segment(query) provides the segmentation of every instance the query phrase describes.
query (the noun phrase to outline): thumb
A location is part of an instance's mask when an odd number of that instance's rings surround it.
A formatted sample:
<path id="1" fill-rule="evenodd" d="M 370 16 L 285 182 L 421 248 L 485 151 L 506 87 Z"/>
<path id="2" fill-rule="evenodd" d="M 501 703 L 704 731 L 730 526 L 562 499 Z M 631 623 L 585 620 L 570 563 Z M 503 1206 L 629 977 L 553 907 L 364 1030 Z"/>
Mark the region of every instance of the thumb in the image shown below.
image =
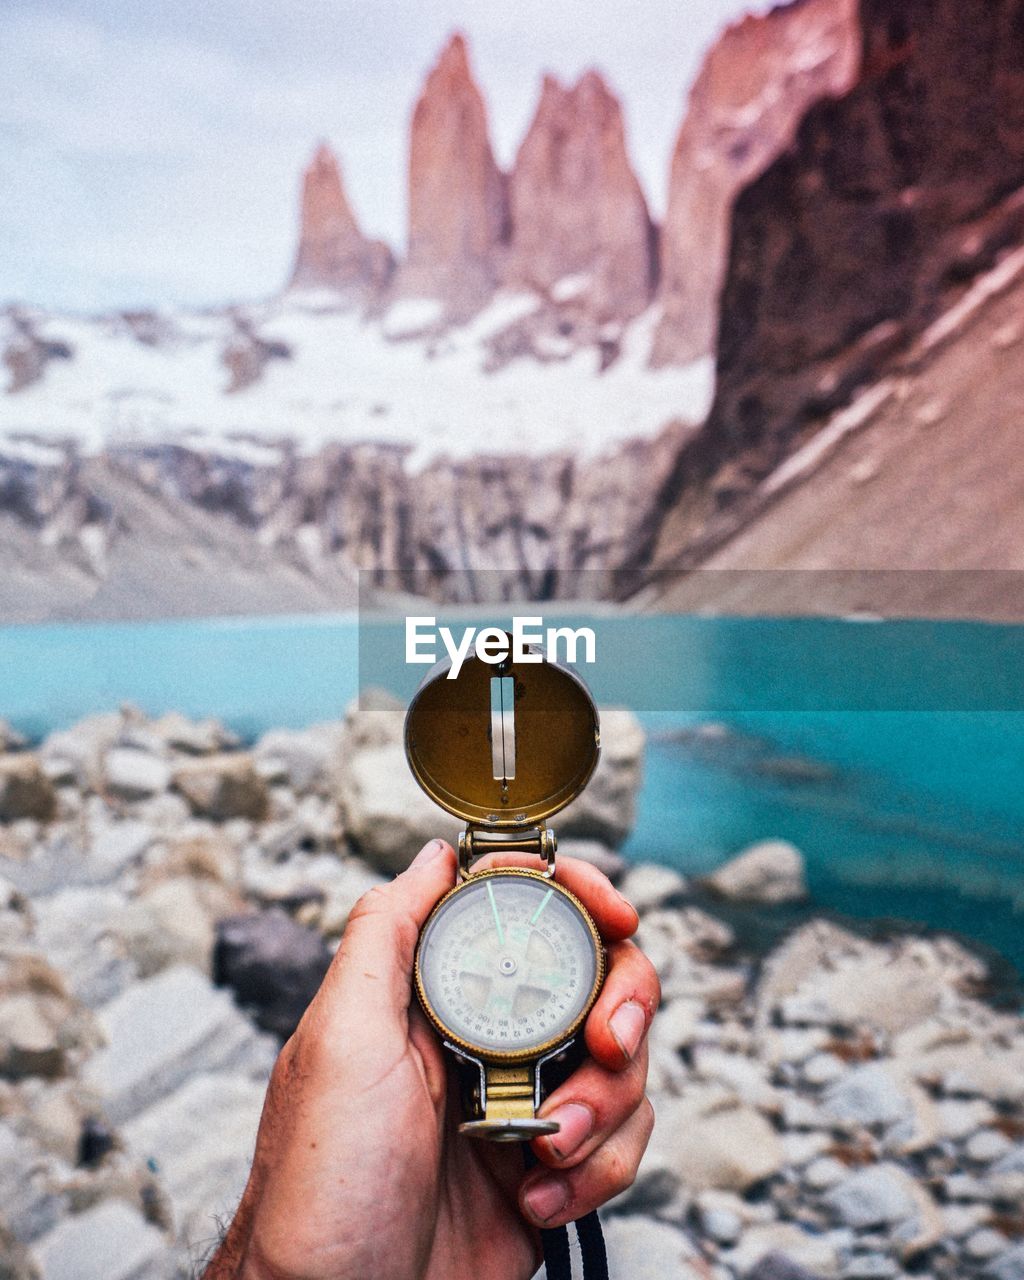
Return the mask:
<path id="1" fill-rule="evenodd" d="M 369 1007 L 404 1021 L 409 1007 L 415 950 L 419 932 L 438 899 L 456 883 L 456 856 L 451 845 L 438 838 L 423 847 L 408 868 L 390 883 L 376 887 L 360 898 L 350 915 L 337 953 L 324 982 L 325 994 L 338 1004 L 340 1014 L 365 1019 Z"/>

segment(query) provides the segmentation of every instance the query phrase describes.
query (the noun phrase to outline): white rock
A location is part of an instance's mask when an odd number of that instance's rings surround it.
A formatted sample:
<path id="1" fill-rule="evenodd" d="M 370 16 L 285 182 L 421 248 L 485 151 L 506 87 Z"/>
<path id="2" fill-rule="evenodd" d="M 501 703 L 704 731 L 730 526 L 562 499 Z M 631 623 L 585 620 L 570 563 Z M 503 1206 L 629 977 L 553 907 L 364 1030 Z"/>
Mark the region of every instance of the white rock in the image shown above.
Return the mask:
<path id="1" fill-rule="evenodd" d="M 828 1237 L 822 1234 L 811 1234 L 790 1223 L 779 1222 L 750 1228 L 744 1234 L 737 1248 L 728 1255 L 728 1261 L 737 1274 L 746 1275 L 757 1263 L 770 1254 L 782 1254 L 811 1273 L 825 1277 L 838 1275 L 838 1260 L 835 1249 Z"/>
<path id="2" fill-rule="evenodd" d="M 614 848 L 621 844 L 634 825 L 636 801 L 642 779 L 645 733 L 634 713 L 624 708 L 601 708 L 600 713 L 601 751 L 597 769 L 583 793 L 559 815 L 556 827 L 559 836 L 600 840 Z"/>
<path id="3" fill-rule="evenodd" d="M 742 1192 L 755 1183 L 775 1173 L 782 1167 L 783 1155 L 778 1135 L 766 1119 L 753 1108 L 728 1104 L 728 1094 L 719 1095 L 718 1110 L 704 1111 L 690 1099 L 666 1099 L 660 1102 L 654 1133 L 649 1149 L 649 1171 L 659 1166 L 668 1167 L 688 1189 L 718 1188 Z"/>
<path id="4" fill-rule="evenodd" d="M 871 1127 L 888 1125 L 913 1116 L 913 1104 L 905 1089 L 894 1077 L 889 1068 L 879 1063 L 870 1063 L 852 1069 L 825 1091 L 822 1100 L 823 1110 L 835 1120 Z"/>
<path id="5" fill-rule="evenodd" d="M 670 899 L 686 892 L 688 886 L 685 877 L 673 869 L 654 863 L 642 863 L 631 866 L 627 871 L 619 887 L 621 891 L 641 915 L 662 905 Z"/>
<path id="6" fill-rule="evenodd" d="M 913 1179 L 897 1165 L 882 1164 L 858 1170 L 850 1174 L 826 1195 L 825 1203 L 837 1220 L 846 1225 L 858 1229 L 888 1226 L 917 1217 L 919 1213 L 919 1203 L 915 1195 Z"/>
<path id="7" fill-rule="evenodd" d="M 38 944 L 60 970 L 72 994 L 87 1005 L 94 1006 L 104 1003 L 120 993 L 135 976 L 135 968 L 127 953 L 123 940 L 116 932 L 116 923 L 128 913 L 128 901 L 120 891 L 111 887 L 77 887 L 37 900 L 35 934 Z"/>
<path id="8" fill-rule="evenodd" d="M 807 1132 L 783 1132 L 780 1136 L 786 1166 L 801 1167 L 821 1155 L 831 1146 L 832 1139 L 830 1133 L 819 1131 L 809 1131 Z"/>
<path id="9" fill-rule="evenodd" d="M 347 833 L 363 855 L 385 870 L 396 872 L 404 869 L 423 845 L 432 838 L 442 837 L 452 841 L 457 838 L 459 823 L 435 805 L 418 786 L 410 773 L 402 745 L 392 745 L 358 752 L 349 761 L 342 780 L 341 803 Z"/>
<path id="10" fill-rule="evenodd" d="M 985 1228 L 971 1234 L 965 1242 L 964 1247 L 965 1251 L 969 1257 L 976 1261 L 986 1261 L 995 1257 L 1004 1251 L 1008 1245 L 1007 1237 L 1001 1233 L 991 1228 Z"/>
<path id="11" fill-rule="evenodd" d="M 990 1262 L 983 1272 L 984 1280 L 1024 1280 L 1024 1244 L 1015 1244 Z"/>
<path id="12" fill-rule="evenodd" d="M 304 792 L 326 784 L 337 753 L 343 748 L 346 738 L 345 725 L 341 722 L 324 722 L 301 730 L 275 729 L 264 734 L 255 745 L 253 754 L 258 770 L 266 777 L 266 767 L 270 761 L 279 762 L 285 776 L 296 791 Z"/>
<path id="13" fill-rule="evenodd" d="M 725 898 L 733 900 L 773 903 L 802 900 L 807 897 L 806 873 L 803 856 L 796 847 L 783 840 L 766 840 L 753 845 L 715 871 L 705 882 L 711 890 Z"/>
<path id="14" fill-rule="evenodd" d="M 173 1258 L 162 1233 L 144 1220 L 138 1212 L 123 1201 L 111 1198 L 80 1214 L 65 1219 L 37 1244 L 33 1250 L 44 1280 L 160 1280 L 173 1274 Z"/>
<path id="15" fill-rule="evenodd" d="M 71 1172 L 49 1157 L 33 1143 L 17 1134 L 6 1123 L 0 1123 L 0 1218 L 19 1241 L 28 1242 L 50 1230 L 67 1210 L 68 1197 L 61 1187 L 60 1171 Z"/>
<path id="16" fill-rule="evenodd" d="M 577 859 L 595 867 L 611 880 L 619 881 L 624 874 L 628 865 L 620 854 L 599 841 L 590 839 L 568 839 L 558 841 L 558 858 L 569 857 Z"/>
<path id="17" fill-rule="evenodd" d="M 846 1074 L 847 1068 L 846 1064 L 834 1054 L 825 1052 L 815 1054 L 803 1064 L 802 1073 L 807 1083 L 817 1087 L 832 1084 Z"/>
<path id="18" fill-rule="evenodd" d="M 604 1228 L 610 1274 L 636 1280 L 664 1280 L 667 1276 L 677 1280 L 707 1280 L 708 1273 L 688 1235 L 665 1223 L 634 1215 L 626 1216 L 615 1215 L 605 1219 Z"/>
<path id="19" fill-rule="evenodd" d="M 157 756 L 136 748 L 128 747 L 117 747 L 108 751 L 104 759 L 105 786 L 108 792 L 116 797 L 129 801 L 140 800 L 166 791 L 171 782 L 171 767 L 166 761 Z"/>
<path id="20" fill-rule="evenodd" d="M 233 1214 L 247 1179 L 265 1092 L 263 1084 L 243 1076 L 205 1074 L 191 1078 L 182 1087 L 123 1126 L 122 1134 L 131 1152 L 142 1162 L 150 1161 L 171 1201 L 176 1231 L 191 1246 L 199 1246 L 217 1234 L 218 1224 Z"/>
<path id="21" fill-rule="evenodd" d="M 942 1099 L 933 1104 L 937 1118 L 939 1136 L 953 1140 L 963 1139 L 995 1120 L 995 1112 L 991 1104 L 982 1099 L 968 1100 L 958 1100 Z"/>
<path id="22" fill-rule="evenodd" d="M 191 1075 L 217 1070 L 234 1071 L 265 1080 L 276 1058 L 276 1047 L 271 1039 L 255 1031 L 225 991 L 215 990 L 197 969 L 177 965 L 145 981 L 137 983 L 97 1012 L 107 1045 L 88 1060 L 83 1074 L 85 1081 L 102 1095 L 105 1112 L 114 1124 L 123 1123 L 180 1086 Z"/>
<path id="23" fill-rule="evenodd" d="M 1009 1139 L 1000 1132 L 990 1129 L 985 1129 L 973 1134 L 966 1144 L 965 1151 L 968 1158 L 979 1163 L 990 1163 L 1004 1156 L 1010 1149 L 1012 1145 Z"/>
<path id="24" fill-rule="evenodd" d="M 825 1190 L 843 1181 L 847 1176 L 849 1172 L 848 1168 L 839 1161 L 832 1157 L 823 1156 L 813 1161 L 804 1171 L 803 1178 L 807 1185 L 813 1189 L 819 1191 Z"/>

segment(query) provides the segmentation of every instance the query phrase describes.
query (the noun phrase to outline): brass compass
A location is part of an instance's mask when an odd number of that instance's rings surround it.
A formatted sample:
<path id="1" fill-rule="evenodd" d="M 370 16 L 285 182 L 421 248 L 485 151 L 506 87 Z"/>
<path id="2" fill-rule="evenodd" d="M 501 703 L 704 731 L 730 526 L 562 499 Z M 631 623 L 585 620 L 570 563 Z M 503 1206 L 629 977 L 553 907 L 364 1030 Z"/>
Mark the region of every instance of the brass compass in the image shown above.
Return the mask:
<path id="1" fill-rule="evenodd" d="M 583 904 L 555 879 L 556 839 L 545 822 L 580 793 L 594 771 L 600 749 L 597 709 L 583 681 L 572 668 L 550 661 L 486 663 L 475 657 L 466 661 L 455 680 L 448 679 L 450 663 L 441 663 L 427 674 L 408 710 L 405 725 L 405 752 L 416 780 L 433 801 L 468 824 L 460 836 L 458 882 L 437 904 L 420 934 L 415 961 L 415 987 L 425 1013 L 449 1049 L 471 1070 L 473 1082 L 463 1134 L 500 1141 L 524 1141 L 559 1127 L 536 1116 L 541 1096 L 541 1068 L 569 1050 L 599 992 L 605 973 L 605 953 L 597 928 Z M 541 869 L 501 865 L 475 871 L 476 860 L 487 854 L 535 855 Z"/>

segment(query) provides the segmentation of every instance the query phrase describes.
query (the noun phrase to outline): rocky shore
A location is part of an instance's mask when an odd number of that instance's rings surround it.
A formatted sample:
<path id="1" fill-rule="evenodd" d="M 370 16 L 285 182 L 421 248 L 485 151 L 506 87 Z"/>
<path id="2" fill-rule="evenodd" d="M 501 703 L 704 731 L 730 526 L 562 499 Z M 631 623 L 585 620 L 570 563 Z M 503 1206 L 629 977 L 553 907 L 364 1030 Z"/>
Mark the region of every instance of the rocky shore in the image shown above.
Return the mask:
<path id="1" fill-rule="evenodd" d="M 125 711 L 92 717 L 33 746 L 0 733 L 0 1276 L 7 1280 L 169 1280 L 193 1275 L 230 1214 L 245 1179 L 266 1080 L 278 1048 L 318 983 L 358 896 L 402 865 L 429 835 L 454 833 L 409 778 L 400 741 L 401 711 L 382 695 L 337 723 L 271 732 L 244 746 L 219 724 Z M 801 859 L 788 845 L 765 841 L 726 865 L 700 891 L 701 907 L 681 875 L 655 864 L 627 865 L 615 851 L 631 827 L 644 746 L 640 725 L 626 712 L 605 711 L 602 770 L 558 828 L 563 851 L 591 859 L 612 875 L 641 912 L 641 942 L 660 970 L 665 999 L 651 1036 L 651 1093 L 659 1119 L 639 1177 L 604 1213 L 613 1275 L 627 1280 L 866 1280 L 912 1276 L 1014 1280 L 1024 1276 L 1024 1019 L 984 1004 L 985 965 L 951 938 L 869 941 L 822 919 L 801 926 L 757 962 L 713 907 L 714 898 L 778 903 L 804 894 Z"/>

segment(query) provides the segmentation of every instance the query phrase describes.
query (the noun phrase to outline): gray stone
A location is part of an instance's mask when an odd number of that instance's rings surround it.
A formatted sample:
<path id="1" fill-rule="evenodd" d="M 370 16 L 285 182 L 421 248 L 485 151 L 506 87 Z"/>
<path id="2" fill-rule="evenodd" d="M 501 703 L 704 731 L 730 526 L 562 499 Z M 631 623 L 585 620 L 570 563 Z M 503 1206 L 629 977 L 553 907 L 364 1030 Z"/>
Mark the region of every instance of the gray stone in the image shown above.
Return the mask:
<path id="1" fill-rule="evenodd" d="M 833 1084 L 847 1073 L 846 1064 L 834 1054 L 828 1052 L 815 1054 L 803 1064 L 802 1071 L 803 1076 L 808 1084 L 818 1087 Z"/>
<path id="2" fill-rule="evenodd" d="M 776 903 L 801 900 L 807 897 L 806 873 L 803 856 L 796 847 L 783 840 L 766 840 L 753 845 L 715 871 L 706 881 L 710 890 L 730 900 Z"/>
<path id="3" fill-rule="evenodd" d="M 599 841 L 568 838 L 558 842 L 558 857 L 572 857 L 593 866 L 614 882 L 618 882 L 626 872 L 628 864 L 622 856 Z"/>
<path id="4" fill-rule="evenodd" d="M 997 1175 L 1012 1173 L 1024 1173 L 1024 1143 L 1018 1143 L 1005 1153 L 991 1169 L 991 1173 Z"/>
<path id="5" fill-rule="evenodd" d="M 983 1273 L 984 1280 L 1024 1280 L 1024 1244 L 1017 1244 L 1007 1249 L 988 1264 Z"/>
<path id="6" fill-rule="evenodd" d="M 76 998 L 93 1007 L 113 999 L 135 977 L 135 967 L 128 955 L 123 940 L 116 934 L 116 924 L 128 911 L 127 899 L 116 889 L 108 887 L 73 887 L 36 901 L 36 941 L 62 973 L 69 989 Z"/>
<path id="7" fill-rule="evenodd" d="M 245 753 L 225 753 L 198 758 L 177 768 L 173 777 L 174 786 L 184 797 L 195 814 L 219 821 L 241 818 L 258 821 L 267 816 L 269 796 L 266 784 L 255 767 L 252 757 Z"/>
<path id="8" fill-rule="evenodd" d="M 889 1163 L 865 1168 L 850 1174 L 826 1195 L 824 1203 L 837 1221 L 857 1229 L 892 1225 L 918 1216 L 919 1207 L 911 1188 L 912 1180 L 902 1169 Z"/>
<path id="9" fill-rule="evenodd" d="M 625 708 L 601 708 L 600 713 L 601 737 L 601 754 L 594 774 L 584 792 L 559 815 L 556 826 L 559 836 L 578 838 L 595 839 L 615 848 L 622 844 L 634 825 L 636 802 L 642 779 L 645 734 L 636 716 Z"/>
<path id="10" fill-rule="evenodd" d="M 17 753 L 10 755 L 0 755 L 0 822 L 13 822 L 25 818 L 48 822 L 56 815 L 57 797 L 54 785 L 43 769 L 39 760 L 34 754 Z"/>
<path id="11" fill-rule="evenodd" d="M 60 1185 L 59 1170 L 70 1171 L 58 1164 L 32 1142 L 17 1134 L 5 1123 L 0 1122 L 0 1218 L 19 1241 L 28 1242 L 50 1230 L 67 1210 L 69 1198 Z"/>
<path id="12" fill-rule="evenodd" d="M 303 1013 L 317 991 L 330 965 L 332 954 L 319 934 L 298 924 L 277 907 L 255 914 L 230 917 L 217 923 L 213 962 L 213 975 L 216 985 L 230 987 L 240 1006 L 248 1011 L 259 1026 L 285 1040 L 293 1033 Z"/>
<path id="13" fill-rule="evenodd" d="M 971 1234 L 964 1243 L 964 1250 L 969 1257 L 976 1261 L 982 1262 L 990 1260 L 1005 1251 L 1008 1243 L 1006 1236 L 991 1228 L 984 1228 Z"/>
<path id="14" fill-rule="evenodd" d="M 107 752 L 104 761 L 105 782 L 108 793 L 126 801 L 141 800 L 166 791 L 171 782 L 171 766 L 158 756 L 134 747 L 116 747 Z"/>
<path id="15" fill-rule="evenodd" d="M 275 777 L 284 777 L 298 793 L 325 786 L 328 782 L 333 764 L 346 741 L 346 726 L 340 722 L 325 722 L 301 730 L 275 729 L 264 734 L 252 749 L 257 768 L 265 778 L 269 778 L 271 768 Z"/>
<path id="16" fill-rule="evenodd" d="M 125 1202 L 111 1199 L 63 1221 L 35 1246 L 33 1251 L 44 1280 L 163 1280 L 173 1274 L 173 1258 L 162 1233 Z"/>
<path id="17" fill-rule="evenodd" d="M 231 1217 L 245 1187 L 264 1097 L 264 1084 L 247 1078 L 220 1073 L 199 1075 L 125 1125 L 121 1132 L 130 1152 L 154 1169 L 171 1202 L 176 1233 L 192 1245 L 204 1244 L 217 1234 L 219 1223 Z"/>
<path id="18" fill-rule="evenodd" d="M 701 1210 L 700 1225 L 704 1234 L 719 1243 L 727 1246 L 736 1242 L 742 1232 L 743 1224 L 739 1215 L 728 1209 L 716 1207 Z"/>
<path id="19" fill-rule="evenodd" d="M 808 1165 L 803 1174 L 804 1182 L 814 1190 L 819 1191 L 825 1190 L 836 1185 L 844 1180 L 848 1175 L 848 1168 L 835 1158 L 827 1156 L 822 1156 Z"/>
<path id="20" fill-rule="evenodd" d="M 130 987 L 97 1014 L 108 1043 L 87 1061 L 82 1077 L 103 1097 L 105 1114 L 116 1124 L 123 1123 L 180 1086 L 190 1075 L 217 1070 L 234 1071 L 261 1079 L 268 1076 L 277 1052 L 273 1040 L 255 1031 L 226 992 L 215 990 L 197 969 L 177 965 Z"/>
<path id="21" fill-rule="evenodd" d="M 341 780 L 340 800 L 347 834 L 362 854 L 381 869 L 393 872 L 403 871 L 421 847 L 433 838 L 442 837 L 451 841 L 456 840 L 460 824 L 436 806 L 419 787 L 410 773 L 402 746 L 397 744 L 360 751 L 349 759 Z"/>
<path id="22" fill-rule="evenodd" d="M 970 1136 L 965 1148 L 965 1152 L 968 1158 L 979 1163 L 990 1163 L 1003 1157 L 1010 1151 L 1012 1144 L 1006 1136 L 996 1130 L 984 1129 Z"/>
<path id="23" fill-rule="evenodd" d="M 664 1280 L 667 1276 L 677 1280 L 706 1280 L 708 1272 L 694 1245 L 685 1233 L 666 1223 L 634 1215 L 626 1216 L 616 1215 L 605 1220 L 604 1227 L 610 1275 L 635 1280 Z"/>
<path id="24" fill-rule="evenodd" d="M 901 1274 L 901 1269 L 898 1263 L 886 1254 L 876 1252 L 861 1255 L 853 1258 L 841 1269 L 842 1280 L 891 1280 Z"/>
<path id="25" fill-rule="evenodd" d="M 199 721 L 193 721 L 177 712 L 168 712 L 149 725 L 151 733 L 173 750 L 195 755 L 211 754 L 238 746 L 238 738 L 215 719 L 209 718 Z"/>
<path id="26" fill-rule="evenodd" d="M 686 878 L 673 869 L 654 863 L 642 863 L 629 867 L 620 885 L 620 890 L 641 915 L 662 906 L 668 901 L 685 893 L 688 887 Z"/>
<path id="27" fill-rule="evenodd" d="M 778 1252 L 772 1252 L 764 1256 L 744 1274 L 743 1280 L 820 1280 L 819 1276 L 799 1265 L 786 1255 Z"/>
<path id="28" fill-rule="evenodd" d="M 87 717 L 70 728 L 51 733 L 40 747 L 40 756 L 51 779 L 70 778 L 80 787 L 96 789 L 102 786 L 103 772 L 103 756 L 116 742 L 124 724 L 122 715 L 116 711 Z"/>
<path id="29" fill-rule="evenodd" d="M 853 1069 L 826 1090 L 822 1100 L 823 1110 L 834 1119 L 870 1127 L 889 1125 L 911 1117 L 913 1113 L 913 1102 L 885 1066 L 877 1063 L 870 1063 Z"/>

